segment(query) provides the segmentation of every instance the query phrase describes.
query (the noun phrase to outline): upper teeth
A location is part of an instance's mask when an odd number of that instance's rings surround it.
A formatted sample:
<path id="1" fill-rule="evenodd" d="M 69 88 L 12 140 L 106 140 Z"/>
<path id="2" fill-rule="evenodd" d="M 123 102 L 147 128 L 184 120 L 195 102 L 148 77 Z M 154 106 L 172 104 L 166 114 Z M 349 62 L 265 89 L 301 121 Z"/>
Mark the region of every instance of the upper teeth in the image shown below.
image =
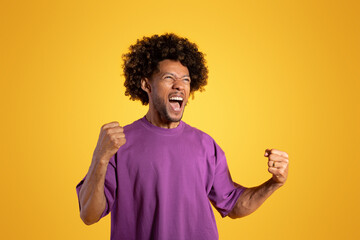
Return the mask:
<path id="1" fill-rule="evenodd" d="M 183 98 L 181 97 L 171 97 L 170 100 L 181 101 L 183 101 Z"/>

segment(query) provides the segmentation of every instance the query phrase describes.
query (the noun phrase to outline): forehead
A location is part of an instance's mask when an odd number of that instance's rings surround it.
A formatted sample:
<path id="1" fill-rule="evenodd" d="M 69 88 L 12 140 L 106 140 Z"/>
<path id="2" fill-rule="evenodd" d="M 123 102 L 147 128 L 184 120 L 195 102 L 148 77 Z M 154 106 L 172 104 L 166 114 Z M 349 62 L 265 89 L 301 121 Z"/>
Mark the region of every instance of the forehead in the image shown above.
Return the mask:
<path id="1" fill-rule="evenodd" d="M 189 74 L 188 68 L 180 63 L 180 61 L 174 60 L 166 59 L 161 61 L 160 61 L 158 65 L 158 74 L 171 73 L 177 75 L 177 77 L 182 77 Z"/>

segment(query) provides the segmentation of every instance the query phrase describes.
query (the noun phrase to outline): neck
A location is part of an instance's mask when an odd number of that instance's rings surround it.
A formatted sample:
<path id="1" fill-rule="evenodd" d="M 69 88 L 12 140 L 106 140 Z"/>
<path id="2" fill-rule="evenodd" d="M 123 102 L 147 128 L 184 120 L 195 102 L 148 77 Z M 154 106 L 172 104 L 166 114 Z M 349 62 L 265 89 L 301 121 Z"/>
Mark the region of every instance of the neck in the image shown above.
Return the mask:
<path id="1" fill-rule="evenodd" d="M 170 129 L 172 128 L 176 128 L 179 125 L 180 121 L 176 122 L 172 122 L 168 120 L 163 116 L 162 116 L 159 114 L 158 113 L 156 114 L 153 113 L 149 110 L 145 117 L 149 123 L 150 122 L 153 125 L 158 127 Z"/>

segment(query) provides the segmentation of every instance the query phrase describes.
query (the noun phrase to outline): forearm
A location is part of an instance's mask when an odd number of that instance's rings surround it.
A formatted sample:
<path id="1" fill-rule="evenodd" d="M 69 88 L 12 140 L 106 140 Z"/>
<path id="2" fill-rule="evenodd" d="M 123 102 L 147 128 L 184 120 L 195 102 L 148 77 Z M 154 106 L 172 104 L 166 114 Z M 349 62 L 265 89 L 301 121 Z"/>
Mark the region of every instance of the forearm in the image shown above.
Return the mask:
<path id="1" fill-rule="evenodd" d="M 238 199 L 232 211 L 227 215 L 231 218 L 238 218 L 246 216 L 250 214 L 260 207 L 265 200 L 275 191 L 283 185 L 276 182 L 271 178 L 259 186 L 245 189 Z"/>
<path id="2" fill-rule="evenodd" d="M 100 219 L 101 215 L 105 209 L 106 205 L 106 198 L 104 192 L 104 186 L 107 167 L 108 161 L 100 161 L 93 159 L 92 163 L 89 169 L 88 173 L 79 193 L 80 209 L 80 216 L 84 223 L 88 225 L 92 224 L 96 222 Z"/>

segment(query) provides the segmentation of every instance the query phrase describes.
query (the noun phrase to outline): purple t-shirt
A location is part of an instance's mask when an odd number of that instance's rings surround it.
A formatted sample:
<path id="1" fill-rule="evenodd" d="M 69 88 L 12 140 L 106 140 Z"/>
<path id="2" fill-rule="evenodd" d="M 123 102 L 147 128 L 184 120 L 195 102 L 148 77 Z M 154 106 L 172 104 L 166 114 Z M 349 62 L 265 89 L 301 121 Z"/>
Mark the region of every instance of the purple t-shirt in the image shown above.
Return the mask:
<path id="1" fill-rule="evenodd" d="M 151 124 L 144 117 L 123 128 L 127 141 L 110 160 L 107 170 L 105 184 L 106 207 L 101 217 L 105 217 L 111 210 L 111 240 L 148 240 L 152 239 L 161 240 L 213 240 L 218 239 L 218 232 L 210 201 L 219 212 L 223 218 L 232 210 L 238 198 L 245 188 L 232 181 L 228 168 L 224 152 L 209 135 L 181 121 L 177 128 L 169 129 L 161 128 Z M 76 187 L 78 195 L 85 178 Z"/>

